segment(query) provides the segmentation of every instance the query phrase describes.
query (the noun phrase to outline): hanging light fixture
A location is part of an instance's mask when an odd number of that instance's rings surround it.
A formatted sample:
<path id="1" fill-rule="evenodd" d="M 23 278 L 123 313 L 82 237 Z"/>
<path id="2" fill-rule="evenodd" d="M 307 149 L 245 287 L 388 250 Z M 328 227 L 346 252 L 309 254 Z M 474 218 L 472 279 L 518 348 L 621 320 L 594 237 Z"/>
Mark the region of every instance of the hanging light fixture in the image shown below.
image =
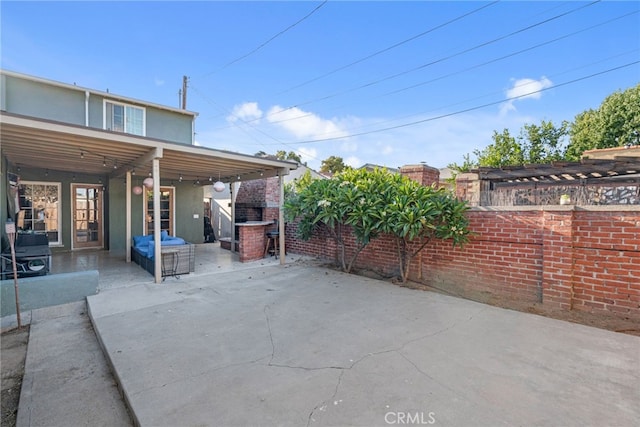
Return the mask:
<path id="1" fill-rule="evenodd" d="M 152 177 L 148 177 L 143 180 L 143 184 L 146 188 L 151 189 L 153 188 L 154 182 L 153 178 Z"/>
<path id="2" fill-rule="evenodd" d="M 143 190 L 141 186 L 137 185 L 133 187 L 132 191 L 134 195 L 141 195 L 143 192 Z"/>
<path id="3" fill-rule="evenodd" d="M 219 173 L 219 179 L 213 185 L 213 187 L 214 191 L 219 192 L 221 192 L 225 190 L 225 185 L 224 183 L 220 181 L 220 171 Z"/>

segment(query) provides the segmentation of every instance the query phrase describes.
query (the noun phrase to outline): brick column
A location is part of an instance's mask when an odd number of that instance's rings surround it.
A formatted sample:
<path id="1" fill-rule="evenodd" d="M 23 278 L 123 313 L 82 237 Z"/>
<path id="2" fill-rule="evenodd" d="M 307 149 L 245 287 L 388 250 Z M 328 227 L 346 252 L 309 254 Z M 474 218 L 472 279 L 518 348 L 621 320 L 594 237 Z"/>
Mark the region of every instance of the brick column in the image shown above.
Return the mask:
<path id="1" fill-rule="evenodd" d="M 435 183 L 439 187 L 439 180 L 440 172 L 438 169 L 422 164 L 419 165 L 406 165 L 401 167 L 400 170 L 401 175 L 406 176 L 412 180 L 417 182 L 425 186 L 430 186 Z"/>
<path id="2" fill-rule="evenodd" d="M 469 202 L 470 206 L 479 206 L 480 196 L 480 186 L 479 175 L 475 173 L 461 173 L 456 176 L 455 193 L 457 199 Z"/>
<path id="3" fill-rule="evenodd" d="M 542 276 L 543 304 L 556 308 L 571 310 L 573 298 L 573 261 L 573 210 L 567 211 L 543 211 L 543 271 Z"/>

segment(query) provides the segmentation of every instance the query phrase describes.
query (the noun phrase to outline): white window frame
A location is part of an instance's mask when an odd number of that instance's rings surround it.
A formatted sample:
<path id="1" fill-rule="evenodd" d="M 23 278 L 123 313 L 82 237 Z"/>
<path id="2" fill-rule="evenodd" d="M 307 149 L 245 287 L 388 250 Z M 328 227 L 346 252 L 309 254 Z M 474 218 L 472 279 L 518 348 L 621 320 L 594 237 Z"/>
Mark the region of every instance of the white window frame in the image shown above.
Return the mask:
<path id="1" fill-rule="evenodd" d="M 58 237 L 57 241 L 49 241 L 49 246 L 62 246 L 62 214 L 63 210 L 62 201 L 62 182 L 32 181 L 20 181 L 19 185 L 41 185 L 46 186 L 57 187 L 58 196 L 57 205 L 57 237 Z M 33 207 L 33 200 L 31 200 L 32 206 L 32 210 L 34 210 Z"/>
<path id="2" fill-rule="evenodd" d="M 103 99 L 103 129 L 108 130 L 112 130 L 112 124 L 108 122 L 108 109 L 115 105 L 123 107 L 124 113 L 123 122 L 124 130 L 123 132 L 125 133 L 142 136 L 146 136 L 146 108 L 140 106 L 118 102 L 113 100 L 107 99 Z M 131 129 L 127 129 L 127 108 L 131 108 L 139 110 L 142 112 L 142 133 L 138 134 L 131 131 Z M 110 116 L 113 117 L 113 112 Z"/>

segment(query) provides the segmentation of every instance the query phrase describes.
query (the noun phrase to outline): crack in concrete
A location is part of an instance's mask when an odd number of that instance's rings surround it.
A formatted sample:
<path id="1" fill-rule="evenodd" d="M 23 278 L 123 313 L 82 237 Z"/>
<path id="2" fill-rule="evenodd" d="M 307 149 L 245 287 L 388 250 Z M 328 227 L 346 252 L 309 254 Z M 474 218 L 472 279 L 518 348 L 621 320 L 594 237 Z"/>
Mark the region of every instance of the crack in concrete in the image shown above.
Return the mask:
<path id="1" fill-rule="evenodd" d="M 436 380 L 418 367 L 414 362 L 401 352 L 405 347 L 413 343 L 442 334 L 456 327 L 461 324 L 471 321 L 475 316 L 489 308 L 485 306 L 472 314 L 465 320 L 456 322 L 451 325 L 436 331 L 407 341 L 398 347 L 393 348 L 376 352 L 371 352 L 354 361 L 348 366 L 332 366 L 310 367 L 281 364 L 272 363 L 275 356 L 275 346 L 271 324 L 268 312 L 269 306 L 267 305 L 263 310 L 266 319 L 272 350 L 271 356 L 267 366 L 272 367 L 291 369 L 299 369 L 307 371 L 326 370 L 341 370 L 334 391 L 331 397 L 320 402 L 310 411 L 307 421 L 307 427 L 315 420 L 313 417 L 317 410 L 326 407 L 328 401 L 333 401 L 338 394 L 345 372 L 351 370 L 358 364 L 368 358 L 389 353 L 397 353 L 409 363 L 420 373 L 440 385 L 457 394 L 456 391 Z"/>
<path id="2" fill-rule="evenodd" d="M 320 408 L 326 407 L 327 400 L 324 400 L 313 408 L 309 414 L 307 422 L 307 427 L 309 427 L 310 423 L 315 420 L 313 417 L 314 413 Z M 338 393 L 344 374 L 346 370 L 344 368 L 340 374 L 338 378 L 337 383 L 332 396 L 328 399 L 329 401 L 334 400 Z"/>
<path id="3" fill-rule="evenodd" d="M 275 347 L 269 316 L 267 312 L 269 308 L 269 305 L 266 305 L 263 310 L 266 319 L 269 336 L 272 350 L 271 352 L 271 356 L 269 361 L 268 366 L 271 366 L 275 353 Z"/>
<path id="4" fill-rule="evenodd" d="M 254 364 L 258 363 L 268 358 L 270 355 L 265 355 L 258 358 L 246 361 L 234 363 L 217 367 L 213 369 L 208 369 L 194 373 L 190 375 L 181 377 L 171 381 L 161 384 L 148 387 L 137 391 L 130 394 L 132 397 L 136 396 L 140 394 L 157 388 L 161 388 L 181 382 L 187 380 L 200 377 L 203 375 L 216 372 L 222 370 L 235 367 Z"/>

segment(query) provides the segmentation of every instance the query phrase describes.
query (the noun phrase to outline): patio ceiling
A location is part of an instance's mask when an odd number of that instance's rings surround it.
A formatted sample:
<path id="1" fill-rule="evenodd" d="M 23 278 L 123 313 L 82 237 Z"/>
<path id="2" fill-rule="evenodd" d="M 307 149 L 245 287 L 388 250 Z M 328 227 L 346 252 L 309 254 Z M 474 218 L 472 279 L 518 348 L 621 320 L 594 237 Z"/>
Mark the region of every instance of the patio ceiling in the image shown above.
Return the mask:
<path id="1" fill-rule="evenodd" d="M 219 178 L 224 182 L 255 179 L 275 176 L 279 173 L 288 174 L 289 170 L 298 168 L 296 163 L 267 159 L 203 147 L 174 143 L 126 134 L 38 119 L 0 112 L 0 148 L 13 166 L 45 169 L 91 175 L 106 175 L 110 177 L 124 176 L 128 170 L 135 170 L 136 176 L 145 176 L 152 170 L 152 157 L 159 156 L 161 178 L 178 181 L 181 175 L 185 181 L 194 181 L 198 178 L 202 184 L 208 184 L 210 176 L 214 182 Z"/>

